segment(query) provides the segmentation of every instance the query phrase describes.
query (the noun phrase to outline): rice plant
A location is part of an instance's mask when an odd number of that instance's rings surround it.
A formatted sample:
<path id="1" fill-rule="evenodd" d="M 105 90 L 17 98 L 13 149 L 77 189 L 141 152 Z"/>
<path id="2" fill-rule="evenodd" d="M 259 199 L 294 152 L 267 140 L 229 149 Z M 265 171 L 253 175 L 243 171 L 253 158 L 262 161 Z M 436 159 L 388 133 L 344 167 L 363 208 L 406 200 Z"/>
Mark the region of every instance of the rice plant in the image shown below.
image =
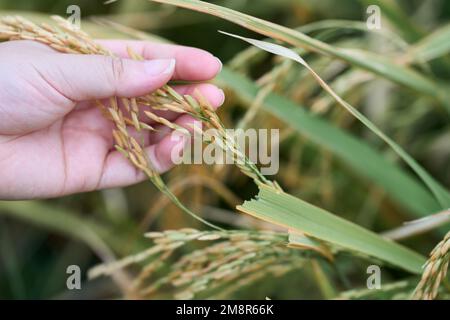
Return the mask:
<path id="1" fill-rule="evenodd" d="M 61 206 L 41 202 L 0 203 L 0 213 L 40 225 L 49 230 L 84 242 L 103 262 L 91 258 L 88 282 L 115 283 L 120 287 L 110 296 L 147 299 L 257 298 L 432 299 L 448 297 L 447 269 L 449 260 L 448 219 L 441 219 L 450 205 L 448 166 L 449 155 L 448 118 L 450 96 L 446 87 L 450 70 L 448 66 L 448 28 L 438 18 L 426 27 L 403 15 L 385 1 L 374 1 L 392 15 L 383 16 L 382 30 L 368 31 L 364 21 L 338 19 L 328 13 L 323 21 L 317 17 L 321 11 L 314 3 L 297 4 L 268 2 L 258 8 L 233 4 L 235 11 L 225 1 L 218 5 L 195 0 L 120 1 L 102 9 L 112 10 L 82 24 L 92 35 L 77 29 L 61 17 L 33 17 L 2 15 L 0 22 L 0 39 L 7 41 L 22 39 L 38 41 L 62 53 L 113 55 L 93 40 L 98 37 L 122 37 L 146 40 L 166 41 L 138 28 L 145 29 L 147 17 L 159 22 L 158 14 L 174 15 L 183 27 L 207 26 L 203 32 L 221 48 L 229 61 L 215 82 L 226 89 L 226 106 L 217 112 L 198 93 L 191 96 L 177 94 L 171 83 L 148 95 L 129 99 L 114 97 L 107 102 L 98 100 L 98 106 L 114 125 L 115 148 L 135 167 L 143 172 L 164 197 L 142 185 L 130 191 L 118 190 L 120 208 L 133 214 L 128 218 L 110 206 L 112 199 L 106 192 L 98 193 L 90 210 L 103 212 L 92 221 L 79 218 L 80 209 L 59 199 Z M 220 136 L 208 142 L 233 155 L 237 168 L 220 165 L 180 166 L 161 178 L 145 156 L 142 143 L 130 135 L 130 129 L 142 132 L 156 130 L 147 123 L 149 119 L 172 130 L 184 130 L 154 113 L 155 109 L 191 115 L 203 124 L 202 128 L 191 128 L 201 134 L 212 127 Z M 226 128 L 281 128 L 280 172 L 274 177 L 266 177 L 229 135 Z M 365 289 L 368 265 L 381 266 L 382 285 L 380 290 Z M 144 18 L 127 19 L 128 10 L 139 12 Z M 277 283 L 285 283 L 289 288 L 283 294 L 276 290 Z M 276 23 L 257 18 L 271 19 L 273 9 L 280 14 Z M 144 59 L 129 48 L 128 57 L 137 60 Z M 365 1 L 352 1 L 356 8 L 365 8 Z M 413 219 L 414 231 L 401 225 Z M 177 25 L 166 24 L 167 29 L 177 33 Z M 195 17 L 183 26 L 183 16 Z M 400 227 L 403 232 L 380 232 Z M 301 286 L 315 287 L 311 294 Z M 67 224 L 80 226 L 77 233 Z M 304 11 L 308 22 L 300 21 Z M 70 217 L 67 223 L 57 215 Z M 423 8 L 415 8 L 418 18 Z M 215 29 L 226 29 L 226 36 Z M 174 10 L 175 6 L 190 10 Z M 224 24 L 217 17 L 231 22 Z M 146 204 L 149 193 L 153 199 Z M 247 48 L 240 40 L 251 44 Z"/>

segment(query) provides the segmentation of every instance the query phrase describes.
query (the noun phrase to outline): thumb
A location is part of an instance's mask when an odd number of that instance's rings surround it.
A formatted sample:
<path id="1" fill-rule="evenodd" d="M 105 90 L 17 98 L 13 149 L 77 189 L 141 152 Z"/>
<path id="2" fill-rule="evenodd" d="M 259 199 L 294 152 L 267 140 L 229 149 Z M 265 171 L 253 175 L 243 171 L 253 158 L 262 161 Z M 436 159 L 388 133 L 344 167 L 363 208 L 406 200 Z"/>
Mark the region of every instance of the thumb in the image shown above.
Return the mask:
<path id="1" fill-rule="evenodd" d="M 51 82 L 55 89 L 69 99 L 76 101 L 107 98 L 112 96 L 127 97 L 134 97 L 144 95 L 161 87 L 168 82 L 171 78 L 175 68 L 175 59 L 160 59 L 140 61 L 105 56 L 93 55 L 59 54 L 50 61 L 51 65 L 48 69 L 50 73 L 44 72 L 51 78 L 46 80 Z"/>

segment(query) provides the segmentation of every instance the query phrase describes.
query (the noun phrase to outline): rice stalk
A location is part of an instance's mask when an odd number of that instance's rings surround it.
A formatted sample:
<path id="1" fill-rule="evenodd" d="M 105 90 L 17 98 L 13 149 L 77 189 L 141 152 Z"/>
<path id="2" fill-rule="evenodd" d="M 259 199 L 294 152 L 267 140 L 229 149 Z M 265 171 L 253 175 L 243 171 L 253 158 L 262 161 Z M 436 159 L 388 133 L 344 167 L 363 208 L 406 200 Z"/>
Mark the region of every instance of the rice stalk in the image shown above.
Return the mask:
<path id="1" fill-rule="evenodd" d="M 259 185 L 263 184 L 281 190 L 277 183 L 271 182 L 262 175 L 256 165 L 250 161 L 240 149 L 234 138 L 227 133 L 224 126 L 215 112 L 206 100 L 201 97 L 197 97 L 198 101 L 189 95 L 182 96 L 169 86 L 165 85 L 153 93 L 139 98 L 120 98 L 120 100 L 129 116 L 127 117 L 119 106 L 119 98 L 111 97 L 108 106 L 97 100 L 98 107 L 102 110 L 104 115 L 114 123 L 116 129 L 112 132 L 115 142 L 115 148 L 128 159 L 133 166 L 144 173 L 157 188 L 162 192 L 178 207 L 198 220 L 215 229 L 220 228 L 204 220 L 183 205 L 178 199 L 167 187 L 160 176 L 152 166 L 144 150 L 144 146 L 129 134 L 128 127 L 132 126 L 139 132 L 146 130 L 155 130 L 139 117 L 140 108 L 148 107 L 144 113 L 147 118 L 175 130 L 182 130 L 182 128 L 154 114 L 151 110 L 166 110 L 184 114 L 189 114 L 201 121 L 208 128 L 216 129 L 219 134 L 219 138 L 213 141 L 225 151 L 230 151 L 236 159 L 237 166 L 243 173 L 251 178 Z M 0 40 L 32 40 L 45 44 L 59 52 L 77 54 L 95 54 L 109 56 L 115 55 L 98 44 L 84 32 L 75 28 L 66 20 L 58 16 L 53 17 L 59 28 L 54 27 L 44 23 L 38 25 L 20 16 L 7 16 L 0 19 Z M 136 60 L 142 60 L 143 58 L 129 49 L 129 56 Z M 193 128 L 202 133 L 202 128 Z"/>
<path id="2" fill-rule="evenodd" d="M 414 291 L 413 298 L 420 300 L 432 300 L 436 298 L 439 292 L 439 287 L 442 281 L 444 281 L 446 277 L 450 261 L 450 232 L 448 232 L 442 241 L 441 240 L 431 252 L 430 257 L 424 266 L 424 269 L 421 280 Z"/>

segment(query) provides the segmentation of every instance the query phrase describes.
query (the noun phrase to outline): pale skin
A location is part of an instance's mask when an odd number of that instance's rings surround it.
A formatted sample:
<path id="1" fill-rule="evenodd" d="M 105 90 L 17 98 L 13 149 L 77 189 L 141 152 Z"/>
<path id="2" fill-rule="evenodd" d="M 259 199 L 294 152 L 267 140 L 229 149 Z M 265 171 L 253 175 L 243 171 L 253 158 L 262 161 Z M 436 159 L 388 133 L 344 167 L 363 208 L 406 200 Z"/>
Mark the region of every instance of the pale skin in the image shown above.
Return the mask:
<path id="1" fill-rule="evenodd" d="M 49 198 L 107 188 L 127 186 L 144 180 L 145 176 L 131 165 L 114 147 L 112 133 L 113 125 L 101 113 L 94 103 L 94 99 L 106 99 L 113 96 L 126 97 L 136 97 L 150 93 L 172 80 L 192 81 L 196 84 L 174 86 L 179 93 L 192 94 L 197 91 L 209 101 L 212 106 L 219 107 L 224 101 L 223 91 L 211 84 L 205 82 L 215 77 L 222 67 L 220 61 L 208 52 L 194 48 L 180 46 L 156 44 L 146 42 L 113 40 L 99 42 L 121 58 L 114 58 L 92 55 L 76 55 L 59 53 L 39 43 L 28 41 L 13 41 L 0 44 L 0 199 L 7 200 Z M 142 134 L 146 153 L 154 168 L 162 174 L 173 166 L 171 156 L 174 151 L 182 150 L 184 142 L 172 139 L 168 129 L 149 122 L 157 128 L 157 132 Z M 162 116 L 186 128 L 191 128 L 194 120 L 189 116 L 166 112 L 157 112 Z M 127 46 L 147 59 L 143 62 L 130 60 L 127 55 Z"/>

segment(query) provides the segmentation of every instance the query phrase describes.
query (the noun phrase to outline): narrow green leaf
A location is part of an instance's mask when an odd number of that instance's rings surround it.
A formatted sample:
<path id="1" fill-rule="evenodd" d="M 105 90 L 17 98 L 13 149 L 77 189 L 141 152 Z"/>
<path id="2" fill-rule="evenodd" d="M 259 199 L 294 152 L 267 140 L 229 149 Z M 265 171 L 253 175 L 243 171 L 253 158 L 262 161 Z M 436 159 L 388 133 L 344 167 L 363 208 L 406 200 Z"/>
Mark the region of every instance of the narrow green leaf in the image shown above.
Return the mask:
<path id="1" fill-rule="evenodd" d="M 364 228 L 330 213 L 320 208 L 287 194 L 262 185 L 260 191 L 256 199 L 244 202 L 243 206 L 238 206 L 238 210 L 263 220 L 289 229 L 293 229 L 319 239 L 343 248 L 376 258 L 415 274 L 420 274 L 422 271 L 422 266 L 426 260 L 424 257 L 409 249 L 399 244 L 384 238 Z"/>

